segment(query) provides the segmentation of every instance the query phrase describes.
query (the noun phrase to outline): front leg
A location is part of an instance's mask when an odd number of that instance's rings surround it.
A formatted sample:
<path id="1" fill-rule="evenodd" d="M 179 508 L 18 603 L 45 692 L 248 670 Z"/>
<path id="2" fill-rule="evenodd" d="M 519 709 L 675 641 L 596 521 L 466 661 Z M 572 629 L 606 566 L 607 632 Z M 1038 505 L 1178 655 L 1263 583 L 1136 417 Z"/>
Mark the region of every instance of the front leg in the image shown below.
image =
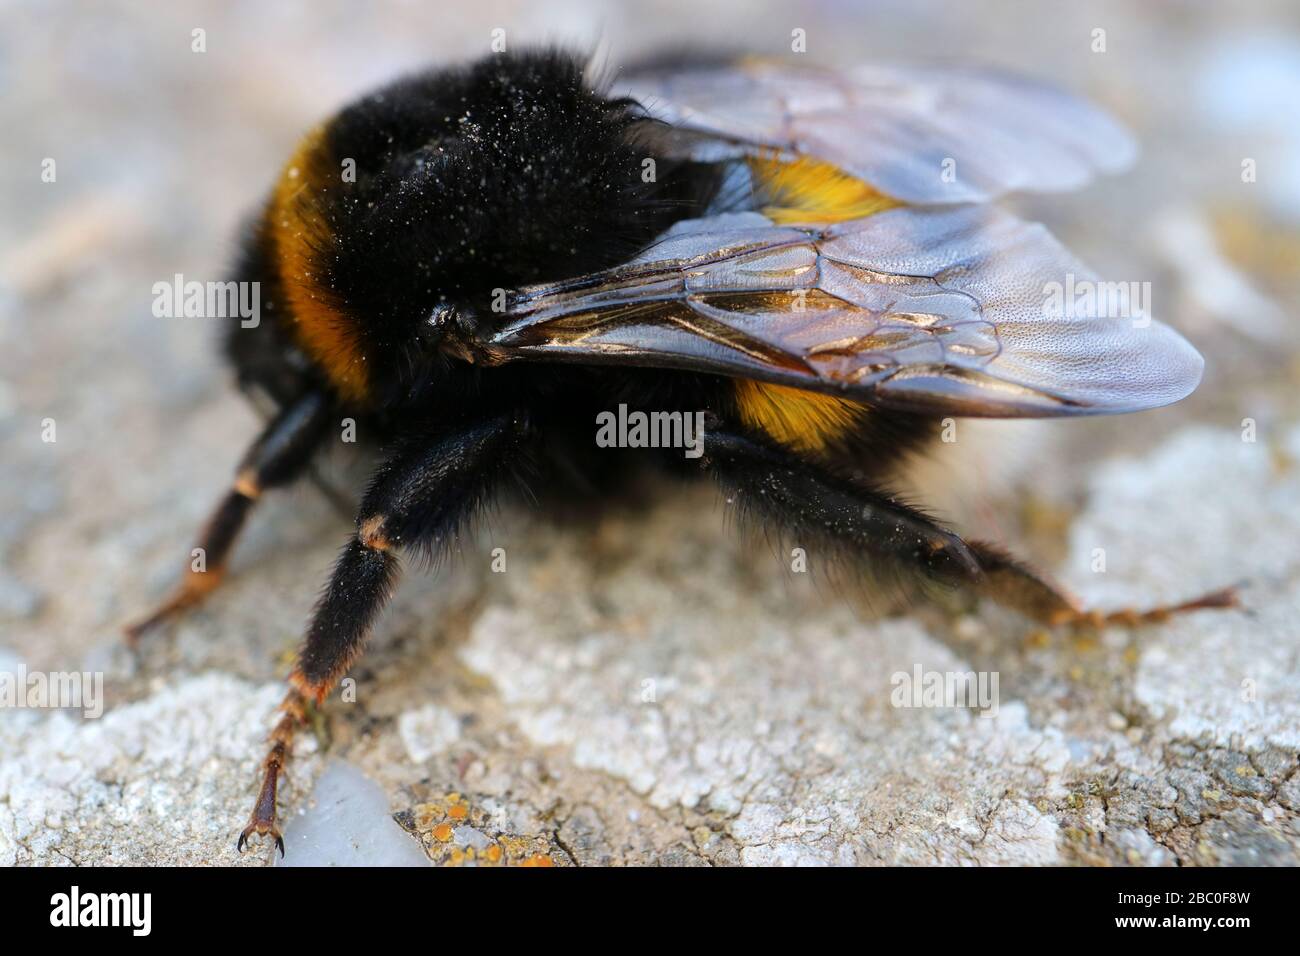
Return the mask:
<path id="1" fill-rule="evenodd" d="M 296 732 L 305 723 L 307 702 L 321 703 L 360 654 L 366 637 L 401 570 L 397 549 L 423 548 L 431 557 L 439 554 L 505 479 L 523 478 L 528 427 L 523 416 L 506 413 L 431 440 L 407 442 L 378 469 L 360 505 L 355 536 L 345 545 L 314 614 L 289 681 L 291 689 L 283 705 L 284 714 L 271 735 L 271 748 L 265 761 L 263 782 L 249 823 L 240 836 L 236 847 L 241 851 L 251 834 L 273 836 L 283 855 L 283 845 L 276 823 L 277 787 Z"/>
<path id="2" fill-rule="evenodd" d="M 268 425 L 246 453 L 237 470 L 233 486 L 219 504 L 201 533 L 198 546 L 205 556 L 204 571 L 190 569 L 170 596 L 155 611 L 125 628 L 128 641 L 134 645 L 147 632 L 199 602 L 222 582 L 231 550 L 252 508 L 264 490 L 289 484 L 305 471 L 327 434 L 333 411 L 330 402 L 321 392 L 311 392 L 286 405 Z"/>

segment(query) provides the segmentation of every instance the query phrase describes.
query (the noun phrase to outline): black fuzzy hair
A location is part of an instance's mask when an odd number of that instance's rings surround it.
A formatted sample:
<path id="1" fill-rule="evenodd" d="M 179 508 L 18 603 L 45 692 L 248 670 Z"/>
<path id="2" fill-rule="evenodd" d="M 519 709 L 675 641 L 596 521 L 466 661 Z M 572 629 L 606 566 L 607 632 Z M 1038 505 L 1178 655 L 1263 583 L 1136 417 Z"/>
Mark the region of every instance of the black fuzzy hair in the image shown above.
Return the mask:
<path id="1" fill-rule="evenodd" d="M 579 58 L 557 50 L 495 54 L 464 68 L 425 73 L 396 82 L 347 107 L 327 125 L 321 161 L 338 171 L 346 159 L 355 160 L 356 183 L 340 183 L 316 199 L 329 234 L 316 240 L 324 290 L 359 329 L 370 361 L 389 379 L 400 378 L 424 321 L 437 304 L 449 300 L 489 314 L 495 290 L 586 274 L 623 263 L 676 220 L 692 214 L 707 187 L 698 182 L 701 171 L 658 159 L 651 182 L 642 175 L 648 153 L 634 131 L 643 117 L 636 104 L 609 100 L 590 87 Z"/>

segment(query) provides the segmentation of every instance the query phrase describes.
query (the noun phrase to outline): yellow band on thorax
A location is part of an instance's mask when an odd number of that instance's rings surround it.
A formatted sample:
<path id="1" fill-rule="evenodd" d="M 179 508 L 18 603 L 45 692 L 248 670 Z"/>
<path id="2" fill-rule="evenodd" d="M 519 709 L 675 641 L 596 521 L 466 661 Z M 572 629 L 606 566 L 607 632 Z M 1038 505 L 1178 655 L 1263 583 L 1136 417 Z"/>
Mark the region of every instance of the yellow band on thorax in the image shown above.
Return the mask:
<path id="1" fill-rule="evenodd" d="M 341 188 L 341 180 L 331 181 L 341 173 L 322 167 L 324 128 L 319 126 L 306 135 L 286 165 L 275 188 L 268 213 L 268 225 L 293 326 L 293 332 L 303 349 L 316 361 L 343 398 L 361 403 L 369 394 L 368 371 L 354 318 L 339 310 L 324 291 L 318 249 L 331 240 L 331 230 L 320 210 L 319 195 L 331 188 Z"/>

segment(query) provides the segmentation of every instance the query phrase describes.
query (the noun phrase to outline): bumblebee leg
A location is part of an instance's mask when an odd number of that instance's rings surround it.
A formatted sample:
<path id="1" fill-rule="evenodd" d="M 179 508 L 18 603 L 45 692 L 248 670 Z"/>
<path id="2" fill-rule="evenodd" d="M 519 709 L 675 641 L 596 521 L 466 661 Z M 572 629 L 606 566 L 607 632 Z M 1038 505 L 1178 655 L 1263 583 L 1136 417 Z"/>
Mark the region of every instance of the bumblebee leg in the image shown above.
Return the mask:
<path id="1" fill-rule="evenodd" d="M 850 557 L 864 554 L 874 559 L 873 564 L 900 572 L 919 571 L 927 579 L 948 583 L 975 583 L 982 575 L 979 561 L 961 538 L 921 512 L 901 502 L 883 490 L 838 475 L 757 438 L 740 432 L 705 430 L 703 461 L 731 498 L 743 508 L 801 535 L 848 552 Z"/>
<path id="2" fill-rule="evenodd" d="M 275 814 L 279 774 L 289 756 L 293 738 L 298 728 L 306 722 L 306 703 L 296 691 L 291 691 L 280 706 L 283 714 L 270 735 L 271 747 L 263 763 L 263 780 L 250 822 L 237 839 L 237 852 L 242 853 L 250 835 L 272 835 L 280 855 L 285 856 L 283 839 L 275 823 Z"/>
<path id="3" fill-rule="evenodd" d="M 1220 590 L 1181 604 L 1101 613 L 1083 608 L 1072 596 L 1044 576 L 994 546 L 976 541 L 964 541 L 923 513 L 862 482 L 837 476 L 792 454 L 741 432 L 705 431 L 705 464 L 740 505 L 800 534 L 847 547 L 906 572 L 909 567 L 936 582 L 960 584 L 1047 625 L 1132 626 L 1163 621 L 1176 614 L 1202 609 L 1236 606 L 1236 590 Z"/>
<path id="4" fill-rule="evenodd" d="M 134 644 L 145 633 L 181 611 L 198 603 L 221 583 L 231 549 L 251 509 L 263 490 L 288 483 L 302 473 L 326 433 L 330 416 L 330 404 L 321 393 L 310 393 L 282 410 L 267 426 L 240 462 L 232 488 L 219 504 L 200 534 L 198 547 L 203 553 L 202 571 L 190 566 L 174 592 L 151 614 L 125 628 L 128 641 Z"/>
<path id="5" fill-rule="evenodd" d="M 399 574 L 398 549 L 420 548 L 436 555 L 506 479 L 522 477 L 526 424 L 521 416 L 503 415 L 446 435 L 435 441 L 404 446 L 379 468 L 359 507 L 356 533 L 343 548 L 329 582 L 316 607 L 290 678 L 291 691 L 283 706 L 286 713 L 273 731 L 260 791 L 250 822 L 237 841 L 240 851 L 251 834 L 280 836 L 276 826 L 276 794 L 279 776 L 291 751 L 293 735 L 303 723 L 307 702 L 321 703 L 361 653 L 365 639 Z"/>
<path id="6" fill-rule="evenodd" d="M 1140 610 L 1129 608 L 1108 612 L 1085 609 L 1074 596 L 1042 574 L 993 545 L 973 541 L 967 542 L 985 572 L 980 591 L 999 603 L 1051 627 L 1066 625 L 1100 627 L 1114 625 L 1133 627 L 1162 622 L 1178 614 L 1209 608 L 1226 608 L 1238 606 L 1238 596 L 1235 587 L 1217 590 L 1185 602 Z"/>

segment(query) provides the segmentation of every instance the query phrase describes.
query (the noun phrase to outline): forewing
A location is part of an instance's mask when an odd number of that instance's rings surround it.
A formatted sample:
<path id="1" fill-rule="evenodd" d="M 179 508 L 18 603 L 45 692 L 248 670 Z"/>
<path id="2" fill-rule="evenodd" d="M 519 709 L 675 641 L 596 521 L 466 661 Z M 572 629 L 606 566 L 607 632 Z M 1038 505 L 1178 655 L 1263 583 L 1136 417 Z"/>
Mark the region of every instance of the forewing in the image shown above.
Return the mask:
<path id="1" fill-rule="evenodd" d="M 772 61 L 743 61 L 737 64 L 627 74 L 616 93 L 634 98 L 668 125 L 666 150 L 705 162 L 768 151 L 821 158 L 904 203 L 929 204 L 984 202 L 1013 191 L 1059 191 L 1078 188 L 1096 174 L 1124 168 L 1136 152 L 1128 134 L 1106 114 L 1082 100 L 1050 86 L 992 70 L 956 67 L 863 66 L 841 71 L 792 66 Z"/>
<path id="2" fill-rule="evenodd" d="M 1076 291 L 1096 281 L 1041 225 L 1026 223 L 991 206 L 903 207 L 826 228 L 776 227 L 758 213 L 738 214 L 681 222 L 635 261 L 606 273 L 520 290 L 509 298 L 505 322 L 477 345 L 495 362 L 523 358 L 698 370 L 856 397 L 875 405 L 936 414 L 999 417 L 1031 417 L 1128 412 L 1165 405 L 1186 396 L 1198 383 L 1203 360 L 1178 333 L 1147 317 L 1103 317 L 1095 309 L 1073 307 Z"/>

